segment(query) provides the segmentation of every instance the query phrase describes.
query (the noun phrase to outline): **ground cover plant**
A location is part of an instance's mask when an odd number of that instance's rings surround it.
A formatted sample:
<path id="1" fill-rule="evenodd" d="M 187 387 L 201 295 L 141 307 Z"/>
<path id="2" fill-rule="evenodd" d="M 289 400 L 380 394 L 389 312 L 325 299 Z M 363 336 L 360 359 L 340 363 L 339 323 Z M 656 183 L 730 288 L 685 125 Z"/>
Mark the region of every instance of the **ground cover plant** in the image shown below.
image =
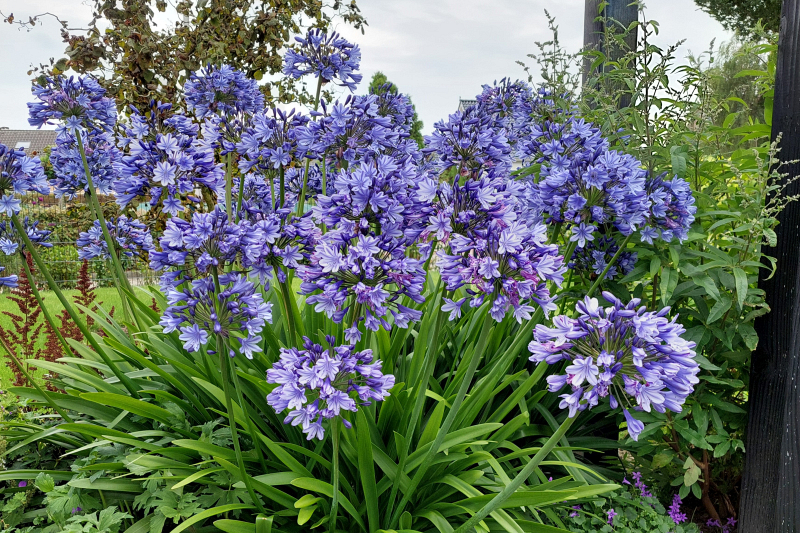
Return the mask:
<path id="1" fill-rule="evenodd" d="M 678 272 L 692 276 L 681 252 L 705 230 L 687 174 L 651 161 L 584 117 L 580 102 L 559 90 L 504 80 L 484 87 L 475 105 L 438 123 L 422 148 L 410 137 L 414 111 L 404 95 L 388 90 L 328 103 L 317 98 L 310 113 L 267 108 L 254 80 L 223 64 L 197 71 L 184 86 L 186 114 L 158 102 L 117 116 L 116 106 L 92 77 L 39 79 L 30 108 L 32 125 L 60 125 L 49 181 L 37 160 L 3 146 L 0 208 L 6 217 L 9 253 L 28 253 L 85 342 L 63 335 L 52 312 L 41 306 L 63 356 L 56 361 L 24 361 L 7 341 L 0 344 L 20 370 L 32 364 L 53 374 L 47 389 L 34 379 L 8 390 L 22 399 L 3 421 L 5 504 L 2 524 L 6 531 L 301 531 L 312 527 L 338 531 L 569 531 L 572 512 L 602 505 L 599 498 L 623 498 L 624 473 L 607 465 L 618 456 L 618 436 L 652 447 L 650 436 L 670 429 L 697 407 L 687 403 L 711 363 L 695 350 L 709 342 L 686 327 L 715 322 L 677 297 L 725 296 L 728 310 L 743 308 L 751 292 L 744 262 L 724 265 L 710 248 L 705 252 L 717 275 L 695 266 L 698 287 L 678 284 Z M 40 251 L 48 239 L 20 217 L 20 194 L 53 186 L 64 198 L 86 193 L 96 223 L 79 236 L 82 257 L 106 260 L 119 298 L 116 313 L 69 301 L 56 284 Z M 360 49 L 336 35 L 312 29 L 285 55 L 285 76 L 336 85 L 356 90 Z M 123 260 L 143 256 L 161 277 L 159 288 L 133 288 L 127 281 Z M 146 201 L 162 217 L 151 228 L 136 220 L 132 207 Z M 96 196 L 114 191 L 121 212 L 107 220 Z M 656 509 L 653 524 L 670 525 L 654 501 L 629 505 Z M 701 475 L 681 478 L 685 497 Z"/>

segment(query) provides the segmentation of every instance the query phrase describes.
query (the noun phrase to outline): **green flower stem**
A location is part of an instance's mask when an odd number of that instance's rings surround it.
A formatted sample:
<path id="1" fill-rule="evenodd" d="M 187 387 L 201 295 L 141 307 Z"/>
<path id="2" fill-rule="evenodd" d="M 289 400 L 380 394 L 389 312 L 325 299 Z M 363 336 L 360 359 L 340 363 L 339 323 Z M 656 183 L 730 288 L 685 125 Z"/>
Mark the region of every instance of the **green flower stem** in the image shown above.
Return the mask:
<path id="1" fill-rule="evenodd" d="M 244 414 L 244 416 L 247 422 L 248 431 L 253 442 L 262 471 L 267 472 L 267 467 L 264 458 L 260 440 L 257 436 L 257 430 L 253 422 L 252 418 L 248 415 L 246 410 L 244 396 L 242 392 L 240 381 L 235 365 L 232 365 L 232 372 L 235 391 L 237 395 L 237 400 Z"/>
<path id="2" fill-rule="evenodd" d="M 226 212 L 229 223 L 233 223 L 232 212 L 232 181 L 231 156 L 230 152 L 227 156 L 225 171 L 225 194 Z M 241 197 L 241 190 L 240 195 Z"/>
<path id="3" fill-rule="evenodd" d="M 632 238 L 632 234 L 627 237 L 619 247 L 617 251 L 605 268 L 595 281 L 593 285 L 588 289 L 586 296 L 590 297 L 602 282 L 610 268 L 615 263 L 622 252 L 626 247 L 628 243 Z"/>
<path id="4" fill-rule="evenodd" d="M 85 153 L 81 135 L 76 133 L 78 146 L 81 157 L 88 186 L 87 194 L 90 200 L 90 205 L 99 224 L 107 245 L 108 251 L 117 274 L 114 282 L 120 295 L 124 315 L 126 322 L 130 322 L 127 300 L 124 293 L 124 289 L 132 292 L 123 268 L 116 251 L 116 245 L 108 230 L 101 206 L 95 192 L 95 188 Z"/>
<path id="5" fill-rule="evenodd" d="M 282 165 L 279 170 L 279 208 L 283 208 L 285 200 L 285 173 L 284 168 Z"/>
<path id="6" fill-rule="evenodd" d="M 454 533 L 465 533 L 472 530 L 478 523 L 491 513 L 498 509 L 507 499 L 519 489 L 557 444 L 574 422 L 575 418 L 568 417 L 540 449 L 530 461 L 508 485 L 481 509 L 466 522 L 455 530 Z"/>
<path id="7" fill-rule="evenodd" d="M 399 454 L 399 460 L 397 470 L 386 510 L 387 521 L 392 515 L 395 499 L 398 492 L 410 445 L 412 440 L 423 408 L 429 381 L 434 371 L 437 357 L 440 332 L 447 314 L 439 309 L 434 327 L 432 343 L 429 350 L 425 351 L 426 363 L 422 376 L 418 383 L 413 410 L 408 425 L 402 449 Z M 428 346 L 426 339 L 421 339 L 424 347 Z"/>
<path id="8" fill-rule="evenodd" d="M 326 163 L 324 159 L 323 158 L 322 165 L 322 181 L 321 185 L 322 189 L 322 195 L 327 195 L 326 178 Z"/>
<path id="9" fill-rule="evenodd" d="M 45 305 L 36 285 L 32 272 L 28 265 L 26 257 L 23 250 L 20 250 L 20 255 L 28 278 L 30 282 L 31 289 L 38 304 L 42 311 L 47 322 L 55 333 L 65 351 L 65 354 L 70 354 L 72 351 L 60 331 Z"/>
<path id="10" fill-rule="evenodd" d="M 15 228 L 22 238 L 25 245 L 26 250 L 30 252 L 35 263 L 44 276 L 50 288 L 56 295 L 62 305 L 81 332 L 86 340 L 97 353 L 134 398 L 139 399 L 139 395 L 134 384 L 127 375 L 123 372 L 113 363 L 97 341 L 81 318 L 75 311 L 69 301 L 59 288 L 41 257 L 35 249 L 16 213 L 10 217 Z"/>
<path id="11" fill-rule="evenodd" d="M 332 499 L 329 525 L 331 533 L 335 533 L 338 507 L 339 501 L 339 424 L 338 416 L 332 419 L 333 466 L 332 479 Z"/>
<path id="12" fill-rule="evenodd" d="M 308 175 L 310 164 L 310 159 L 306 159 L 303 184 L 298 202 L 297 216 L 302 216 L 304 208 L 306 192 L 307 191 Z M 314 104 L 314 111 L 317 111 L 319 105 L 322 82 L 323 78 L 319 76 Z M 316 115 L 314 115 L 312 120 L 316 121 Z"/>
<path id="13" fill-rule="evenodd" d="M 451 408 L 435 439 L 417 470 L 408 487 L 393 514 L 388 529 L 395 529 L 401 514 L 419 485 L 438 452 L 452 425 L 465 398 L 467 391 L 488 343 L 490 337 L 489 332 L 493 319 L 489 313 L 488 306 L 477 344 L 471 355 L 471 359 Z M 402 472 L 396 474 L 401 477 Z"/>
<path id="14" fill-rule="evenodd" d="M 294 313 L 294 307 L 291 302 L 292 295 L 287 283 L 278 281 L 281 290 L 281 294 L 284 305 L 284 309 L 287 321 L 288 329 L 288 337 L 287 344 L 292 345 L 297 339 L 297 331 Z M 278 279 L 277 268 L 275 268 L 275 274 L 276 282 Z"/>
<path id="15" fill-rule="evenodd" d="M 16 365 L 25 377 L 28 382 L 42 395 L 50 406 L 68 423 L 72 423 L 73 421 L 56 403 L 49 395 L 34 379 L 27 371 L 20 360 L 2 337 L 0 337 L 0 343 L 6 352 Z"/>

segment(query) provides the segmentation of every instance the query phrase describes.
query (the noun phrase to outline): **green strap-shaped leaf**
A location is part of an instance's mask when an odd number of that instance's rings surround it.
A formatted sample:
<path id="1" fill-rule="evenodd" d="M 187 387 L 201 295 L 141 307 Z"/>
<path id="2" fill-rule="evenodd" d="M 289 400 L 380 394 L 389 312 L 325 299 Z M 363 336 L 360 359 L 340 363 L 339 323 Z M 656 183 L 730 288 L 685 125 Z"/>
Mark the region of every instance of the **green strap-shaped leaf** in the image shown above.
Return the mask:
<path id="1" fill-rule="evenodd" d="M 104 405 L 108 405 L 119 408 L 144 417 L 152 419 L 165 424 L 170 424 L 173 415 L 165 409 L 155 405 L 124 395 L 105 392 L 100 392 L 96 393 L 82 393 L 80 397 Z"/>
<path id="2" fill-rule="evenodd" d="M 358 410 L 357 415 L 356 427 L 357 431 L 358 461 L 359 471 L 361 479 L 366 507 L 369 526 L 369 531 L 376 530 L 379 526 L 379 517 L 378 496 L 375 478 L 374 464 L 372 452 L 372 443 L 370 433 L 366 416 L 362 410 Z"/>
<path id="3" fill-rule="evenodd" d="M 207 518 L 235 510 L 246 509 L 254 509 L 254 505 L 242 504 L 228 504 L 220 506 L 214 507 L 197 514 L 186 520 L 172 530 L 172 533 L 179 533 L 187 529 L 193 525 L 206 519 Z"/>

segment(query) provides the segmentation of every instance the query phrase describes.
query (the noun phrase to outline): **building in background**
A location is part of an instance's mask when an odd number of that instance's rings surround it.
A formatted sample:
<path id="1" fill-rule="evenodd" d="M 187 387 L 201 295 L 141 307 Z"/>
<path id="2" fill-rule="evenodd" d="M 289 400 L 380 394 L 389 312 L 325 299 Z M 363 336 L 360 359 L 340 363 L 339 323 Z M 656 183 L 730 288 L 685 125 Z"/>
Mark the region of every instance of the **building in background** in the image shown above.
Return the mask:
<path id="1" fill-rule="evenodd" d="M 41 155 L 46 147 L 56 146 L 56 130 L 40 130 L 36 129 L 24 130 L 13 130 L 6 127 L 0 127 L 0 143 L 15 149 L 24 149 L 27 154 L 34 155 Z"/>

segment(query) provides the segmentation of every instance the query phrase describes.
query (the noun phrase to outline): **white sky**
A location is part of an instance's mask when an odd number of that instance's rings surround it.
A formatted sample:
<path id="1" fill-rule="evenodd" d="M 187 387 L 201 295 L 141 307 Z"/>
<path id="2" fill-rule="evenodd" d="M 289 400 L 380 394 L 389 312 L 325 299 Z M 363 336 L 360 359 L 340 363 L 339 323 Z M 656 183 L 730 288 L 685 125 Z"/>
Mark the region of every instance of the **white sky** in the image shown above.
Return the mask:
<path id="1" fill-rule="evenodd" d="M 516 61 L 531 62 L 526 56 L 536 50 L 534 42 L 550 40 L 544 9 L 556 18 L 562 45 L 570 52 L 578 51 L 582 45 L 584 0 L 385 0 L 358 0 L 358 4 L 369 24 L 364 35 L 342 24 L 337 30 L 362 48 L 363 90 L 374 72 L 380 70 L 405 93 L 410 95 L 424 124 L 424 132 L 429 132 L 435 122 L 456 110 L 459 98 L 473 98 L 482 85 L 505 77 L 524 78 L 524 73 Z M 0 64 L 0 125 L 16 129 L 28 128 L 26 103 L 30 100 L 30 77 L 26 74 L 31 65 L 61 57 L 64 49 L 55 20 L 44 18 L 42 26 L 27 32 L 6 24 L 0 24 L 0 50 L 4 59 Z M 713 38 L 719 44 L 732 36 L 722 26 L 697 8 L 692 0 L 650 0 L 647 4 L 647 18 L 660 22 L 660 34 L 655 42 L 664 47 L 686 38 L 686 43 L 678 50 L 677 57 L 683 59 L 691 52 L 697 54 L 706 50 Z M 81 0 L 0 0 L 0 11 L 7 15 L 12 12 L 18 20 L 45 11 L 55 12 L 73 26 L 83 25 L 91 16 L 91 9 Z"/>

